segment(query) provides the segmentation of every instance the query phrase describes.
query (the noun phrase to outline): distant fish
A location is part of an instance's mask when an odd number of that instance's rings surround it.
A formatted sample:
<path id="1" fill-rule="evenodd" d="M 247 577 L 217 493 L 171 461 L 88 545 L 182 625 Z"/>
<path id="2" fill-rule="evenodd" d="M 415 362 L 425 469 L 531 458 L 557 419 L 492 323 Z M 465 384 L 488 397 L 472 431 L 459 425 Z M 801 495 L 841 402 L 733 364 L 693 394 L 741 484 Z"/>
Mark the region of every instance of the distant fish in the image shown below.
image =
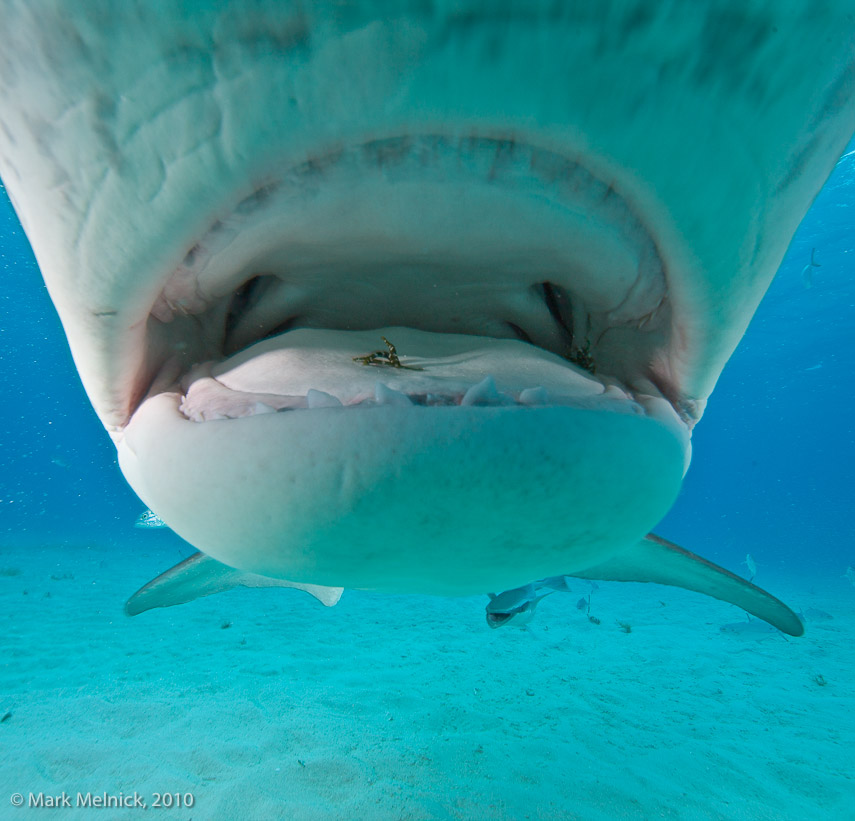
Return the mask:
<path id="1" fill-rule="evenodd" d="M 820 609 L 811 607 L 804 611 L 800 614 L 803 620 L 812 622 L 833 620 L 833 616 L 825 611 Z"/>
<path id="2" fill-rule="evenodd" d="M 747 568 L 750 575 L 749 581 L 753 581 L 753 580 L 756 575 L 757 569 L 756 564 L 751 554 L 746 554 L 745 560 L 741 563 L 747 566 Z"/>
<path id="3" fill-rule="evenodd" d="M 849 566 L 844 573 L 844 577 L 848 579 L 853 586 L 855 586 L 855 567 Z"/>
<path id="4" fill-rule="evenodd" d="M 783 633 L 771 625 L 763 621 L 756 619 L 750 619 L 746 621 L 727 624 L 720 627 L 720 632 L 731 635 L 760 640 L 776 635 L 783 636 Z"/>
<path id="5" fill-rule="evenodd" d="M 151 528 L 162 528 L 167 527 L 164 521 L 148 508 L 138 517 L 134 524 L 134 527 L 146 529 Z"/>
<path id="6" fill-rule="evenodd" d="M 811 248 L 811 258 L 809 263 L 802 269 L 802 277 L 805 288 L 809 289 L 812 287 L 813 269 L 822 266 L 815 261 L 815 248 Z"/>

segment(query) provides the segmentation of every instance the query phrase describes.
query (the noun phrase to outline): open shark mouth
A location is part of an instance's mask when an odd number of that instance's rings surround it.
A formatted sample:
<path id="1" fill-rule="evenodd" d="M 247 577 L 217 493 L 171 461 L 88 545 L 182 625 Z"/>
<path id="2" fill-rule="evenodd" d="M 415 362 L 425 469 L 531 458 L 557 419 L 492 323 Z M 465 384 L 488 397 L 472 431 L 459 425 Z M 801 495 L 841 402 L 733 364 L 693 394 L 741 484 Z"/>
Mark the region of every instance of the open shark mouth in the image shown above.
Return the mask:
<path id="1" fill-rule="evenodd" d="M 652 364 L 672 338 L 672 313 L 663 261 L 653 238 L 620 194 L 572 159 L 508 139 L 477 137 L 457 140 L 431 135 L 376 140 L 326 153 L 294 167 L 241 200 L 197 242 L 157 296 L 148 323 L 149 367 L 162 368 L 165 350 L 171 353 L 170 367 L 196 365 L 181 381 L 182 412 L 194 422 L 334 404 L 347 406 L 408 401 L 418 404 L 604 404 L 673 419 L 660 397 L 676 395 L 674 386 L 658 381 Z M 408 368 L 398 368 L 383 355 L 365 363 L 389 368 L 358 368 L 353 358 L 385 347 L 383 336 L 407 358 Z M 339 331 L 373 331 L 343 338 Z M 412 330 L 383 333 L 392 325 Z"/>
<path id="2" fill-rule="evenodd" d="M 328 542 L 352 543 L 366 518 L 388 534 L 380 576 L 370 562 L 345 573 L 349 586 L 470 593 L 521 579 L 517 560 L 526 552 L 525 573 L 569 572 L 603 554 L 603 542 L 618 548 L 640 537 L 668 510 L 688 461 L 692 407 L 655 366 L 667 360 L 676 330 L 663 257 L 654 239 L 614 184 L 605 184 L 575 159 L 508 139 L 427 135 L 374 140 L 327 152 L 268 180 L 213 223 L 158 292 L 146 325 L 145 402 L 115 434 L 123 470 L 137 491 L 171 526 L 223 562 L 249 571 L 300 581 L 340 584 L 344 550 L 305 549 L 329 527 Z M 326 510 L 269 528 L 249 567 L 240 545 L 224 545 L 214 532 L 223 510 L 201 518 L 183 489 L 169 486 L 177 455 L 219 477 L 236 472 L 264 477 L 264 496 L 270 497 L 270 448 L 282 447 L 278 487 L 309 484 Z M 472 494 L 486 472 L 542 476 L 525 517 L 512 502 L 530 493 L 508 484 L 508 517 L 486 526 L 502 496 L 492 481 Z M 453 555 L 463 534 L 475 529 L 477 548 L 449 582 L 443 565 L 412 560 L 419 542 Z M 515 557 L 484 564 L 484 550 L 493 541 L 519 541 Z M 554 514 L 556 485 L 573 501 L 578 530 Z M 442 500 L 449 465 L 455 465 L 465 489 Z M 531 528 L 548 531 L 547 548 L 532 552 Z M 300 509 L 293 493 L 269 506 Z M 283 561 L 282 536 L 301 547 Z M 400 552 L 402 532 L 413 530 L 413 547 Z M 368 470 L 360 442 L 375 442 Z M 319 486 L 319 467 L 332 461 L 336 462 Z M 530 523 L 533 503 L 547 525 Z M 205 439 L 204 453 L 187 445 Z M 236 462 L 223 454 L 240 449 Z"/>
<path id="3" fill-rule="evenodd" d="M 247 195 L 197 242 L 157 296 L 148 321 L 148 372 L 157 392 L 176 389 L 175 370 L 180 369 L 181 413 L 196 422 L 318 407 L 385 404 L 450 405 L 572 405 L 651 415 L 670 425 L 694 422 L 690 402 L 669 404 L 679 393 L 655 370 L 674 334 L 664 261 L 652 236 L 618 192 L 570 158 L 509 139 L 478 137 L 457 140 L 429 135 L 376 140 L 332 151 L 294 167 Z"/>

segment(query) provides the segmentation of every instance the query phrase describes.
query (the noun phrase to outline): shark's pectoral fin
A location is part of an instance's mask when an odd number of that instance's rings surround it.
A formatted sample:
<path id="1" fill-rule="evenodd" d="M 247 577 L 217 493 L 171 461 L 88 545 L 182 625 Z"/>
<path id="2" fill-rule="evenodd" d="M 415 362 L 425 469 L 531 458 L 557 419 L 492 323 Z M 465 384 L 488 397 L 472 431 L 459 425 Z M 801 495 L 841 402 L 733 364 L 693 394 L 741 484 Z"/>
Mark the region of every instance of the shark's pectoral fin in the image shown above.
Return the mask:
<path id="1" fill-rule="evenodd" d="M 233 569 L 209 557 L 203 553 L 198 552 L 160 575 L 138 590 L 125 604 L 125 614 L 132 616 L 153 608 L 177 605 L 240 586 L 249 587 L 288 587 L 305 591 L 327 606 L 336 605 L 344 589 L 281 580 Z"/>
<path id="2" fill-rule="evenodd" d="M 713 563 L 651 533 L 628 550 L 600 564 L 572 574 L 581 578 L 602 580 L 648 582 L 676 586 L 702 593 L 735 605 L 790 635 L 799 636 L 804 633 L 803 623 L 789 607 L 765 591 L 740 577 Z"/>

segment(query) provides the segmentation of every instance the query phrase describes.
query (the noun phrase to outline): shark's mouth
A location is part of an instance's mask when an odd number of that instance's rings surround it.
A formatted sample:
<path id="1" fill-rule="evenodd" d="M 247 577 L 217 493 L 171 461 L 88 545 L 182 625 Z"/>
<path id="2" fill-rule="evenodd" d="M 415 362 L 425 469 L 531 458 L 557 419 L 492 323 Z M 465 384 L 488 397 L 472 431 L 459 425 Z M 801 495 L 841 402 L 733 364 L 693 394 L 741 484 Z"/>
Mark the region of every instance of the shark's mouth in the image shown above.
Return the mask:
<path id="1" fill-rule="evenodd" d="M 182 412 L 193 421 L 241 417 L 254 413 L 309 408 L 322 404 L 358 405 L 408 400 L 416 404 L 585 404 L 599 396 L 635 400 L 637 413 L 661 404 L 648 400 L 678 395 L 655 367 L 674 332 L 665 266 L 655 240 L 614 185 L 594 176 L 579 160 L 504 138 L 453 139 L 433 135 L 381 139 L 327 152 L 266 181 L 211 226 L 159 292 L 148 321 L 149 369 L 156 392 L 177 387 L 169 383 L 181 369 Z M 675 400 L 676 412 L 691 424 L 691 414 Z"/>
<path id="2" fill-rule="evenodd" d="M 692 415 L 656 364 L 665 360 L 675 332 L 665 261 L 653 236 L 614 182 L 598 178 L 577 158 L 505 138 L 425 135 L 376 139 L 327 151 L 263 181 L 211 225 L 158 292 L 146 324 L 148 362 L 136 393 L 144 401 L 118 439 L 123 470 L 139 494 L 176 529 L 216 558 L 254 572 L 324 584 L 465 592 L 570 570 L 642 536 L 669 507 L 686 463 Z M 497 557 L 485 578 L 481 543 L 445 587 L 412 556 L 421 543 L 445 539 L 449 552 L 468 527 L 481 527 L 502 495 L 495 487 L 456 497 L 461 520 L 424 524 L 445 502 L 425 498 L 425 485 L 455 459 L 463 482 L 479 484 L 485 470 L 529 473 L 554 460 L 538 484 L 575 483 L 574 498 L 584 514 L 575 537 L 560 517 L 537 539 L 543 562 Z M 188 513 L 187 493 L 169 487 L 168 472 L 180 461 L 208 464 L 210 476 L 259 475 L 265 483 L 306 484 L 321 496 L 313 515 L 287 513 L 254 536 L 259 544 L 248 567 L 245 550 L 229 549 L 220 529 Z M 374 568 L 363 545 L 346 551 L 329 545 L 360 540 L 372 504 L 400 520 L 376 519 L 392 530 Z M 410 552 L 401 549 L 401 529 L 422 519 L 422 535 Z M 543 519 L 566 491 L 544 497 Z M 336 453 L 326 480 L 313 475 Z M 276 433 L 268 424 L 284 414 L 290 418 Z M 282 446 L 281 458 L 271 469 L 269 450 Z M 266 518 L 279 497 L 258 504 Z M 637 488 L 649 474 L 658 489 Z M 531 539 L 521 539 L 520 551 L 531 551 Z M 371 457 L 359 448 L 371 439 Z M 286 505 L 301 508 L 292 492 Z"/>

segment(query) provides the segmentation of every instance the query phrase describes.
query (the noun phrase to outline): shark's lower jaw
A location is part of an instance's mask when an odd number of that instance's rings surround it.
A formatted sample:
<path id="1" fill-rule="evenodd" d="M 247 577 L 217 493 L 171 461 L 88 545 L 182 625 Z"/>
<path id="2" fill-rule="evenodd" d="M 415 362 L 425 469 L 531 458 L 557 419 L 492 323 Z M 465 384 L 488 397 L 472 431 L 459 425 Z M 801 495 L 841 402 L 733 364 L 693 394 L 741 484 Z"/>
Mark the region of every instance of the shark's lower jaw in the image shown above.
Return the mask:
<path id="1" fill-rule="evenodd" d="M 269 576 L 324 585 L 398 592 L 468 594 L 506 588 L 528 580 L 587 568 L 631 545 L 668 510 L 680 486 L 685 445 L 672 429 L 651 417 L 615 411 L 553 406 L 458 406 L 408 407 L 390 404 L 366 408 L 331 407 L 260 414 L 245 418 L 193 423 L 180 412 L 181 394 L 164 393 L 148 399 L 135 415 L 119 445 L 120 466 L 133 487 L 181 536 L 223 563 Z"/>
<path id="2" fill-rule="evenodd" d="M 503 138 L 450 138 L 432 135 L 373 140 L 323 153 L 257 185 L 227 216 L 219 216 L 159 292 L 147 320 L 149 394 L 118 438 L 121 468 L 139 495 L 180 534 L 216 559 L 251 572 L 326 585 L 440 593 L 481 592 L 586 567 L 636 541 L 654 525 L 673 503 L 688 457 L 688 418 L 656 363 L 665 359 L 675 331 L 662 253 L 615 183 L 600 180 L 575 158 Z"/>

